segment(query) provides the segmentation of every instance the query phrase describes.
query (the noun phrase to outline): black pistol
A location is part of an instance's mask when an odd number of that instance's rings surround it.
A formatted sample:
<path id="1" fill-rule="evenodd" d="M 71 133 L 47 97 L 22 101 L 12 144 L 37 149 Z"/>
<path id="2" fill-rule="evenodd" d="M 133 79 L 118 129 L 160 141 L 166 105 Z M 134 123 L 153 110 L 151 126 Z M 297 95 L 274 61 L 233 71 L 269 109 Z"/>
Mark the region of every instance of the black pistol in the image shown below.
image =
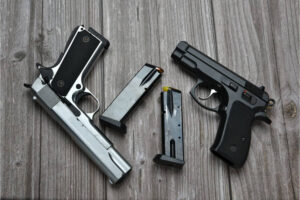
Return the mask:
<path id="1" fill-rule="evenodd" d="M 181 41 L 177 46 L 171 56 L 176 62 L 181 64 L 197 78 L 197 82 L 190 92 L 191 95 L 196 102 L 205 109 L 218 113 L 221 119 L 215 140 L 210 149 L 213 153 L 222 159 L 234 168 L 238 168 L 242 167 L 247 158 L 249 150 L 251 137 L 251 125 L 254 120 L 262 120 L 270 125 L 271 121 L 266 114 L 266 107 L 274 105 L 275 101 L 269 97 L 268 93 L 264 91 L 264 86 L 258 87 L 207 56 L 188 44 L 187 42 Z M 220 100 L 220 105 L 214 108 L 209 107 L 198 100 L 206 100 L 217 93 Z M 210 94 L 204 98 L 197 97 L 195 93 L 197 87 L 210 89 Z"/>

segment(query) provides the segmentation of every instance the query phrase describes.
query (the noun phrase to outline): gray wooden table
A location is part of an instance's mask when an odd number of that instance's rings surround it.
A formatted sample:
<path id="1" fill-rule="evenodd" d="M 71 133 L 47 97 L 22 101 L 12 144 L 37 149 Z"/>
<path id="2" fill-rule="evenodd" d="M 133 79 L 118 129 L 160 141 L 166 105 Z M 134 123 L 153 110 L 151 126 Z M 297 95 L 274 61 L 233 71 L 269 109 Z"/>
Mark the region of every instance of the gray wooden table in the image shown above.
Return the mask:
<path id="1" fill-rule="evenodd" d="M 124 1 L 120 0 L 54 1 L 18 1 L 0 0 L 0 189 L 0 198 L 85 199 L 260 199 L 300 199 L 299 179 L 300 167 L 299 107 L 300 43 L 300 0 L 222 0 L 180 1 L 162 0 L 144 1 L 140 0 Z M 110 129 L 102 127 L 105 133 L 115 146 L 132 165 L 133 169 L 129 176 L 117 186 L 111 186 L 103 175 L 81 151 L 70 138 L 38 105 L 34 104 L 23 84 L 33 82 L 37 75 L 35 63 L 39 62 L 47 66 L 54 64 L 73 28 L 81 24 L 92 27 L 102 33 L 111 43 L 109 50 L 97 61 L 94 69 L 87 80 L 87 86 L 100 100 L 103 111 L 135 73 L 146 62 L 161 66 L 165 71 L 161 80 L 127 119 L 128 133 L 124 135 Z M 185 40 L 252 82 L 258 85 L 265 85 L 271 97 L 275 98 L 277 105 L 268 113 L 273 122 L 271 126 L 261 123 L 254 123 L 252 130 L 252 143 L 247 161 L 243 168 L 238 170 L 231 168 L 210 153 L 209 148 L 214 141 L 219 121 L 217 115 L 206 111 L 198 106 L 187 93 L 196 81 L 173 63 L 169 55 L 180 40 Z M 152 157 L 161 151 L 161 115 L 159 97 L 162 86 L 172 86 L 183 91 L 185 157 L 186 163 L 182 170 L 159 166 L 152 162 Z M 97 115 L 95 122 L 99 124 Z"/>

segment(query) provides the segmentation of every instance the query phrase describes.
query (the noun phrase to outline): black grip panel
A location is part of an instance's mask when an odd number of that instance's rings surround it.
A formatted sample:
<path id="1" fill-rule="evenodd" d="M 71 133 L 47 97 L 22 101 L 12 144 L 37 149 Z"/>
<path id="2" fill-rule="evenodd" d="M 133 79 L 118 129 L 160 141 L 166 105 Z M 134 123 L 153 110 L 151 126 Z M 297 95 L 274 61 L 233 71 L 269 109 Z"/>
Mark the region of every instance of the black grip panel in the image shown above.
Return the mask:
<path id="1" fill-rule="evenodd" d="M 251 138 L 251 125 L 254 119 L 254 114 L 252 110 L 244 104 L 240 102 L 234 102 L 232 105 L 227 107 L 227 111 L 221 114 L 221 119 L 216 138 L 210 150 L 216 155 L 235 168 L 241 168 L 246 161 L 249 150 Z"/>
<path id="2" fill-rule="evenodd" d="M 59 68 L 51 84 L 54 91 L 60 95 L 65 96 L 68 92 L 88 62 L 99 45 L 100 40 L 84 29 L 83 31 L 77 33 L 72 43 Z M 101 53 L 100 48 L 94 55 L 95 58 Z"/>

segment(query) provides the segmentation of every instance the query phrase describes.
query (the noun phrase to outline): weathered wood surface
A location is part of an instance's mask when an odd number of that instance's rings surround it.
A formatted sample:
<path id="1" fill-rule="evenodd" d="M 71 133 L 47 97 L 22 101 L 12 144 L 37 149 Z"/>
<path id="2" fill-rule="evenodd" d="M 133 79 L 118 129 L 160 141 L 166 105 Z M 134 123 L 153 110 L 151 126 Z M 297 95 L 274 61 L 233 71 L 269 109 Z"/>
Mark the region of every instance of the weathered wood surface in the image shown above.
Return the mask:
<path id="1" fill-rule="evenodd" d="M 39 196 L 40 168 L 40 138 L 41 134 L 40 119 L 41 112 L 40 108 L 32 104 L 32 100 L 29 94 L 24 91 L 23 83 L 33 80 L 36 74 L 34 67 L 36 61 L 40 59 L 39 43 L 37 39 L 39 36 L 41 25 L 42 3 L 40 2 L 33 3 L 28 1 L 0 1 L 0 19 L 1 23 L 0 32 L 0 68 L 1 80 L 0 110 L 0 150 L 0 195 L 2 198 L 25 197 L 31 198 Z"/>
<path id="2" fill-rule="evenodd" d="M 121 1 L 112 0 L 66 1 L 18 1 L 0 0 L 0 190 L 0 198 L 87 199 L 259 199 L 299 199 L 300 159 L 299 119 L 300 31 L 300 0 L 238 1 L 225 0 L 181 1 L 162 0 L 146 1 L 141 0 Z M 48 67 L 55 62 L 72 29 L 80 24 L 93 27 L 110 40 L 111 46 L 104 56 L 100 57 L 94 69 L 87 80 L 87 86 L 101 101 L 102 110 L 109 104 L 140 67 L 147 62 L 162 67 L 165 71 L 161 80 L 129 117 L 126 121 L 128 132 L 125 136 L 108 128 L 103 128 L 106 134 L 122 154 L 132 165 L 133 169 L 129 176 L 117 186 L 111 186 L 103 175 L 64 132 L 40 107 L 33 103 L 28 92 L 22 85 L 25 82 L 32 82 L 38 73 L 34 66 L 37 61 Z M 209 147 L 213 142 L 218 126 L 217 116 L 200 108 L 191 98 L 188 93 L 195 81 L 177 65 L 172 62 L 170 54 L 180 40 L 186 40 L 204 52 L 256 84 L 265 86 L 271 97 L 275 98 L 276 104 L 269 114 L 273 122 L 271 126 L 261 123 L 255 123 L 252 130 L 252 143 L 248 159 L 244 167 L 238 170 L 232 169 L 209 152 Z M 185 159 L 186 163 L 182 170 L 159 166 L 152 162 L 153 156 L 161 151 L 161 118 L 159 96 L 162 86 L 172 86 L 183 91 Z"/>

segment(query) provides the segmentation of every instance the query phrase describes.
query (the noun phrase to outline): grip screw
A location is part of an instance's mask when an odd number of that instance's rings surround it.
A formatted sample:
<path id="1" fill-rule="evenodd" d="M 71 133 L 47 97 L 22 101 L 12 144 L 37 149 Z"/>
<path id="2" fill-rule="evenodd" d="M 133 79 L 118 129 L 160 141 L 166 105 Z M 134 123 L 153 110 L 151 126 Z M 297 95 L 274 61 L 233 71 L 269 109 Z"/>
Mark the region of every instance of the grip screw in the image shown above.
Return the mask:
<path id="1" fill-rule="evenodd" d="M 84 43 L 88 43 L 90 40 L 89 36 L 83 36 L 82 40 Z"/>
<path id="2" fill-rule="evenodd" d="M 231 145 L 230 148 L 231 153 L 232 152 L 236 152 L 237 148 L 235 145 Z"/>
<path id="3" fill-rule="evenodd" d="M 65 83 L 63 80 L 58 80 L 57 82 L 57 86 L 61 88 L 62 87 L 66 84 Z"/>

